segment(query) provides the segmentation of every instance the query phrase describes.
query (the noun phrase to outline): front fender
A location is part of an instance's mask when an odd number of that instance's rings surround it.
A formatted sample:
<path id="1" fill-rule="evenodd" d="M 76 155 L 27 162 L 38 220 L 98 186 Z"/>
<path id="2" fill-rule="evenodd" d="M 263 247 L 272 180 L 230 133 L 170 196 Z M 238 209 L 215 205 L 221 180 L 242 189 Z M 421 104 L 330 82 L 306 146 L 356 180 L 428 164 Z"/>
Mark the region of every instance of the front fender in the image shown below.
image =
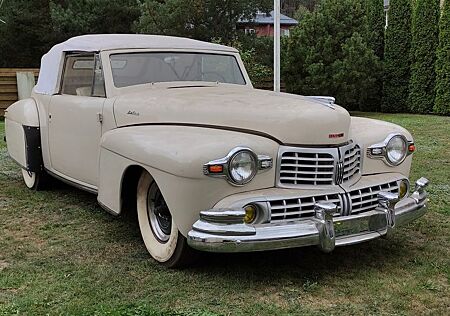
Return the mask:
<path id="1" fill-rule="evenodd" d="M 230 184 L 225 179 L 208 177 L 203 174 L 203 164 L 209 161 L 224 157 L 236 146 L 245 146 L 251 148 L 256 154 L 267 155 L 276 160 L 279 145 L 274 141 L 261 136 L 232 131 L 197 127 L 177 126 L 167 126 L 146 125 L 119 128 L 108 132 L 102 137 L 100 160 L 99 202 L 115 213 L 121 213 L 121 205 L 120 196 L 123 175 L 127 168 L 133 165 L 138 165 L 147 170 L 156 181 L 162 192 L 171 211 L 173 217 L 182 234 L 186 235 L 192 225 L 198 218 L 199 211 L 213 207 L 220 200 L 229 195 L 247 191 L 273 187 L 275 183 L 275 168 L 257 174 L 250 183 L 242 187 L 237 187 Z"/>
<path id="2" fill-rule="evenodd" d="M 408 156 L 403 163 L 396 167 L 389 166 L 379 159 L 372 159 L 367 156 L 367 148 L 372 145 L 382 142 L 390 133 L 398 133 L 404 135 L 408 141 L 413 141 L 412 135 L 404 128 L 398 125 L 378 120 L 358 117 L 352 117 L 350 128 L 350 138 L 360 145 L 361 147 L 363 158 L 362 175 L 385 173 L 391 172 L 396 173 L 400 173 L 406 177 L 409 177 L 412 159 L 412 155 Z"/>

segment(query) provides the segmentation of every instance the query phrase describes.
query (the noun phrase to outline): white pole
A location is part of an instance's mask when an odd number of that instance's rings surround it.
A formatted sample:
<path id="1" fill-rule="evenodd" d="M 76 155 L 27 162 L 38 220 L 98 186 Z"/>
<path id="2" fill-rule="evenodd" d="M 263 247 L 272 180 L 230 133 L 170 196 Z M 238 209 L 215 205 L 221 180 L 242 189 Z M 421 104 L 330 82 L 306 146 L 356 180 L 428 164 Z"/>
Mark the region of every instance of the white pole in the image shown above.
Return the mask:
<path id="1" fill-rule="evenodd" d="M 280 0 L 274 0 L 274 91 L 276 92 L 280 92 Z"/>

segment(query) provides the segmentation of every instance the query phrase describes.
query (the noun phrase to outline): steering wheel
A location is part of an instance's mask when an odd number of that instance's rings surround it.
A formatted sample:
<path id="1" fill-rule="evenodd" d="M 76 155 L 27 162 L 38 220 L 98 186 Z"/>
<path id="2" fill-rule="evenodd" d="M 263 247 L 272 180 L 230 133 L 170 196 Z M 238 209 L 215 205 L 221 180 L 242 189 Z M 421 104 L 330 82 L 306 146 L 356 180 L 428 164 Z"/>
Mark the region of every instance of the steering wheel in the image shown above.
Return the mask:
<path id="1" fill-rule="evenodd" d="M 203 72 L 202 74 L 203 76 L 207 75 L 211 75 L 215 76 L 220 80 L 213 80 L 219 82 L 226 83 L 227 81 L 224 76 L 223 76 L 220 74 L 216 72 Z"/>

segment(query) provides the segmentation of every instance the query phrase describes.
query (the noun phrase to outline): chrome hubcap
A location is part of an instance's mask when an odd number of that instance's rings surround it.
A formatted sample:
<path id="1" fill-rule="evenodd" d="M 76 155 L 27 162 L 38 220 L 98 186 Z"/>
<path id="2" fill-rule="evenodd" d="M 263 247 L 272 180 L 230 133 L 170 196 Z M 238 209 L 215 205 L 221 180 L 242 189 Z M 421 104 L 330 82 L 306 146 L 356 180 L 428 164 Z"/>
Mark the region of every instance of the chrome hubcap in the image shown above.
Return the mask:
<path id="1" fill-rule="evenodd" d="M 147 201 L 147 212 L 151 228 L 155 236 L 159 241 L 164 243 L 168 241 L 171 233 L 172 227 L 172 218 L 170 212 L 166 203 L 160 191 L 155 182 L 153 182 L 150 187 L 148 192 Z"/>

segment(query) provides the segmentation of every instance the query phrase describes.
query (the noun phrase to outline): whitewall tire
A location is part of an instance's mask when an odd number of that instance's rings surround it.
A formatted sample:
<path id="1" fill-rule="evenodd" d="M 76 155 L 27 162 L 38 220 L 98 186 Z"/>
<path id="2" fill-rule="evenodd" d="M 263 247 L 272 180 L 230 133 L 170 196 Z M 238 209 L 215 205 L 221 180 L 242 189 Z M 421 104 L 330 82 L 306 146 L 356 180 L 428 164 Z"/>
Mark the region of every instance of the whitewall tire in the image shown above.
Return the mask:
<path id="1" fill-rule="evenodd" d="M 24 169 L 22 169 L 22 175 L 25 185 L 30 189 L 34 189 L 36 185 L 37 180 L 37 176 L 35 172 L 31 172 Z"/>
<path id="2" fill-rule="evenodd" d="M 33 172 L 22 169 L 22 176 L 25 184 L 29 189 L 36 190 L 41 190 L 46 188 L 46 185 L 48 181 L 48 175 L 44 172 L 46 171 L 37 172 Z"/>
<path id="3" fill-rule="evenodd" d="M 144 171 L 139 179 L 137 190 L 137 209 L 139 225 L 142 237 L 146 247 L 151 256 L 158 262 L 169 267 L 178 267 L 187 263 L 191 254 L 185 238 L 179 233 L 178 228 L 171 215 L 163 196 L 156 183 L 148 172 Z"/>

